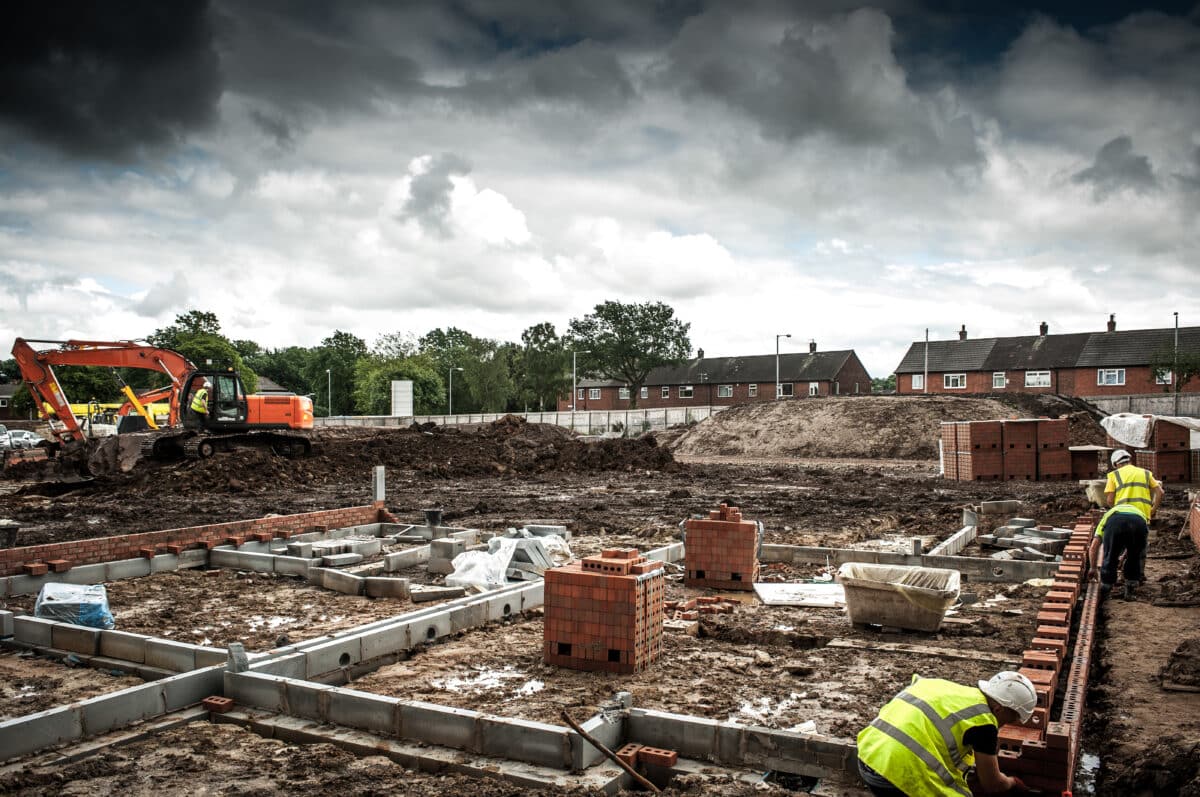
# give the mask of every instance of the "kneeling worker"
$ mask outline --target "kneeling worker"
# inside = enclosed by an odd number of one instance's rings
[[[882,797],[942,795],[949,797],[972,797],[966,774],[973,765],[981,786],[988,794],[1027,789],[1020,779],[1003,774],[998,767],[998,732],[1001,725],[1026,722],[1032,716],[1037,698],[1035,688],[1026,676],[1006,670],[971,687],[940,679],[925,679],[914,675],[912,683],[882,708],[878,717],[856,737],[860,775],[873,794]]]

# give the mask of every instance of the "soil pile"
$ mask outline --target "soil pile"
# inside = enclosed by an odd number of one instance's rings
[[[1173,653],[1161,672],[1161,676],[1164,683],[1183,686],[1200,687],[1200,637],[1195,637],[1182,642]]]
[[[1175,737],[1166,737],[1125,766],[1114,772],[1112,777],[1096,791],[1100,797],[1156,797],[1160,795],[1182,795],[1193,797],[1200,794],[1200,744]]]
[[[984,420],[1037,416],[1070,418],[1070,444],[1103,443],[1104,431],[1090,414],[1064,401],[1041,402],[1058,397],[1027,397],[1017,400],[1018,407],[992,397],[938,396],[866,396],[799,399],[735,406],[713,415],[670,443],[676,454],[696,456],[751,456],[763,458],[866,458],[929,459],[937,456],[941,422]]]

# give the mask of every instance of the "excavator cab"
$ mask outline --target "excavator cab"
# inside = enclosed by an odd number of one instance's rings
[[[242,431],[248,427],[248,404],[244,387],[238,374],[231,371],[197,371],[189,375],[180,397],[180,412],[186,428],[205,429],[211,431]],[[206,381],[212,384],[207,397],[208,413],[204,414],[193,410],[192,405],[196,391],[200,390]]]

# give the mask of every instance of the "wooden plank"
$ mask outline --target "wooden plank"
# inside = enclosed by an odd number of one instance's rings
[[[1005,664],[1018,664],[1021,657],[1010,654],[994,653],[953,649],[914,644],[887,642],[874,642],[844,638],[834,638],[825,647],[866,650],[870,651],[937,656],[943,658],[984,661]]]

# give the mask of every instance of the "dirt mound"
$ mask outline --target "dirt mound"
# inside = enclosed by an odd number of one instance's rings
[[[676,454],[699,456],[753,456],[767,458],[811,458],[815,457],[925,459],[937,457],[941,421],[965,421],[1028,417],[1036,407],[1038,416],[1057,417],[1059,413],[1037,401],[1020,409],[991,397],[929,396],[859,396],[788,400],[735,406],[713,415],[670,443]],[[1104,432],[1090,415],[1063,401],[1059,408],[1072,419],[1071,444],[1103,442]]]
[[[1175,650],[1161,672],[1162,682],[1185,686],[1200,687],[1200,636],[1183,641]]]
[[[1185,795],[1189,797],[1200,797],[1200,744],[1175,737],[1166,737],[1118,771],[1114,772],[1097,794],[1103,797],[1110,795],[1123,797],[1161,795]]]

